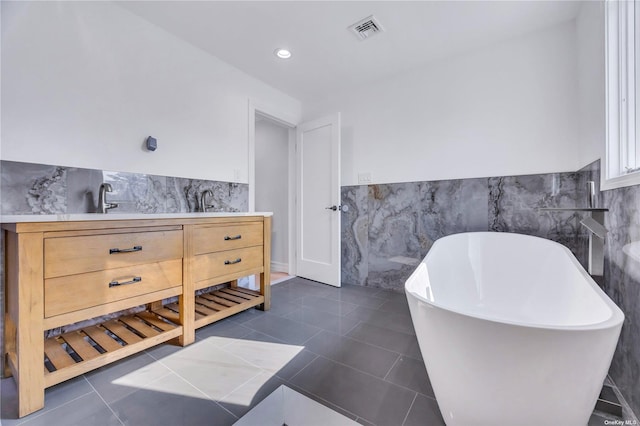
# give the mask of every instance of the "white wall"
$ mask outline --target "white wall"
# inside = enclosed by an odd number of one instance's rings
[[[579,166],[576,153],[578,146],[577,72],[575,21],[563,24],[451,58],[443,59],[373,85],[335,96],[312,105],[304,105],[303,116],[306,121],[334,111],[342,112],[342,185],[358,184],[357,173],[371,172],[373,183],[399,182],[525,174],[576,170]]]
[[[580,147],[579,151],[580,166],[584,166],[600,158],[604,155],[606,132],[605,121],[606,117],[605,112],[605,19],[604,14],[605,2],[583,2],[577,20],[578,64],[579,98],[579,133]]]
[[[2,159],[9,160],[238,182],[248,182],[248,98],[273,106],[293,116],[300,116],[301,105],[298,101],[247,75],[110,2],[8,2],[2,1]],[[159,147],[155,153],[146,152],[141,146],[149,134],[157,138]]]
[[[288,248],[288,195],[289,130],[270,121],[264,119],[255,121],[256,178],[256,211],[270,211],[274,213],[272,221],[272,261],[282,264],[287,265],[289,253]]]

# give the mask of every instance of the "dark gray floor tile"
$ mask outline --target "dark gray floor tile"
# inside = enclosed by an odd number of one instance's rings
[[[305,349],[304,349],[282,368],[276,372],[276,375],[286,380],[290,379],[311,363],[317,356],[317,355]]]
[[[347,411],[341,407],[328,401],[323,399],[316,395],[290,382],[285,385],[295,391],[332,410],[352,420],[355,420],[359,417],[354,414]]]
[[[231,321],[242,324],[249,321],[268,315],[268,310],[267,312],[256,309],[249,309],[244,311],[228,317],[228,320]]]
[[[150,388],[141,389],[112,404],[111,407],[125,425],[135,425],[144,426],[148,425],[161,426],[188,425],[192,426],[205,425],[231,425],[238,419],[215,402],[207,398],[181,379],[174,375],[171,375],[149,384]]]
[[[156,360],[160,360],[165,357],[169,356],[181,350],[184,346],[181,346],[176,343],[171,343],[168,342],[158,345],[144,351],[151,356]]]
[[[118,419],[104,402],[94,391],[56,408],[48,411],[43,414],[33,418],[26,424],[32,426],[84,426],[88,425],[97,426],[121,426],[121,422]]]
[[[277,338],[251,329],[249,334],[245,335],[241,340],[250,340],[263,342],[278,343],[285,343],[285,342]]]
[[[300,278],[294,278],[296,279],[289,280],[287,286],[272,289],[272,297],[277,298],[283,297],[291,302],[293,302],[296,298],[308,296],[315,296],[322,297],[328,294],[334,287],[323,284],[316,283]]]
[[[314,309],[340,316],[346,315],[354,311],[359,306],[355,304],[338,300],[315,296],[305,296],[302,300],[302,309],[306,309],[308,307],[313,307]]]
[[[276,300],[272,300],[271,307],[268,313],[274,315],[284,316],[297,309],[301,306],[301,299],[296,300],[289,302],[280,300],[278,297]]]
[[[359,417],[378,425],[401,425],[414,399],[415,392],[400,387],[349,367],[334,362],[324,358],[319,357],[292,379],[292,383],[325,400],[337,405]]]
[[[388,300],[396,301],[397,300],[406,300],[406,295],[404,291],[395,291],[380,289],[380,291],[376,293],[375,292],[375,297],[382,298]]]
[[[359,418],[356,419],[356,422],[362,425],[367,426],[375,426],[375,425],[359,417]]]
[[[435,397],[423,361],[412,359],[414,358],[400,357],[385,379],[390,382],[398,385],[403,386],[430,397]]]
[[[592,414],[588,422],[588,426],[604,426],[609,424],[607,419],[596,414]],[[607,423],[604,422],[606,421]]]
[[[306,324],[300,323],[284,318],[272,315],[265,315],[265,316],[243,323],[248,327],[260,332],[277,338],[287,343],[299,345],[305,342],[320,331],[322,329]]]
[[[272,301],[276,300],[280,302],[296,304],[300,305],[302,297],[305,295],[303,290],[297,291],[293,290],[289,287],[282,287],[276,288],[272,287],[271,291]]]
[[[387,328],[381,327],[366,322],[362,322],[347,334],[348,337],[388,349],[416,359],[422,359],[420,350],[417,339],[415,335],[391,330]]]
[[[18,420],[17,413],[17,388],[13,378],[3,379],[1,383],[1,397],[0,404],[2,424],[8,426],[24,422],[39,416],[49,411],[67,403],[81,396],[95,392],[90,384],[81,376],[56,385],[45,390],[45,405],[43,409],[22,418]]]
[[[222,400],[218,402],[221,406],[230,411],[238,417],[241,417],[263,400],[279,387],[285,383],[281,378],[269,375],[265,373],[252,379],[234,391]]]
[[[249,334],[252,330],[243,326],[237,322],[228,319],[226,320],[214,323],[196,330],[196,337],[203,339],[212,336],[234,338],[241,338]]]
[[[404,426],[444,426],[445,424],[437,404],[435,400],[420,394],[418,394],[403,425]]]
[[[86,378],[105,401],[109,404],[122,398],[136,391],[142,386],[159,378],[165,376],[171,372],[168,368],[158,362],[145,352],[129,357],[86,374]]]
[[[360,306],[376,309],[386,302],[385,300],[365,293],[356,292],[345,290],[326,297],[329,298],[334,298],[343,302],[351,303]]]
[[[361,322],[356,318],[347,318],[342,316],[324,312],[308,306],[304,307],[296,310],[285,317],[294,321],[301,322],[312,325],[337,334],[346,334]]]
[[[406,297],[404,300],[389,300],[385,301],[382,305],[378,307],[378,310],[386,312],[390,312],[405,315],[410,315],[407,299],[406,301]]]
[[[383,312],[375,309],[371,309],[363,307],[359,307],[346,316],[356,318],[368,323],[392,330],[410,334],[415,334],[415,332],[410,315],[405,315],[389,312]]]
[[[325,357],[381,378],[384,378],[398,358],[398,354],[387,350],[345,337],[325,331],[315,336],[310,340],[305,345],[308,350]]]

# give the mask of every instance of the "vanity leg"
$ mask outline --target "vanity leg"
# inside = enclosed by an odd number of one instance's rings
[[[183,228],[183,239],[184,243],[183,252],[183,289],[182,293],[179,297],[179,303],[180,309],[179,316],[180,322],[183,328],[183,334],[179,336],[178,341],[181,346],[189,345],[195,341],[195,286],[192,279],[193,257],[193,225],[185,225]]]
[[[229,282],[230,286],[230,288],[237,288],[238,286],[238,280],[233,280]]]
[[[19,234],[7,232],[7,303],[8,312],[14,331],[15,343],[7,344],[8,362],[17,385],[18,409],[18,416],[23,417],[44,407],[44,341],[43,318],[44,312],[43,233],[29,233]]]
[[[261,307],[262,310],[267,311],[270,309],[271,297],[270,271],[271,255],[271,217],[265,217],[263,224],[263,232],[264,246],[263,259],[264,263],[263,267],[264,271],[260,275],[260,293],[264,296],[265,300]]]

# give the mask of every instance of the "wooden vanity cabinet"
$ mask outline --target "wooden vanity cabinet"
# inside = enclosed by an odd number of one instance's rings
[[[18,385],[18,415],[22,417],[44,407],[44,389],[56,384],[166,341],[174,339],[180,344],[187,345],[195,340],[195,329],[255,306],[269,309],[270,242],[271,218],[263,216],[230,216],[230,217],[49,222],[4,224],[6,247],[5,375],[13,375]],[[258,292],[238,287],[237,278],[257,274],[261,285]],[[45,339],[46,331],[69,325],[83,321],[86,326]],[[196,294],[197,290],[229,282],[229,287]],[[164,305],[163,300],[177,297],[177,302]],[[124,310],[131,312],[114,318],[112,314]]]

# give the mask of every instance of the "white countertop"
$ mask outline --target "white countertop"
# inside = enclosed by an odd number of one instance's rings
[[[116,213],[100,214],[96,213],[78,214],[61,214],[39,215],[0,215],[0,223],[16,223],[39,222],[83,221],[88,221],[107,220],[105,221],[122,220],[155,219],[203,218],[230,217],[237,217],[260,216],[269,217],[274,214],[271,212],[213,212],[211,213],[152,213],[148,214],[138,213]]]

